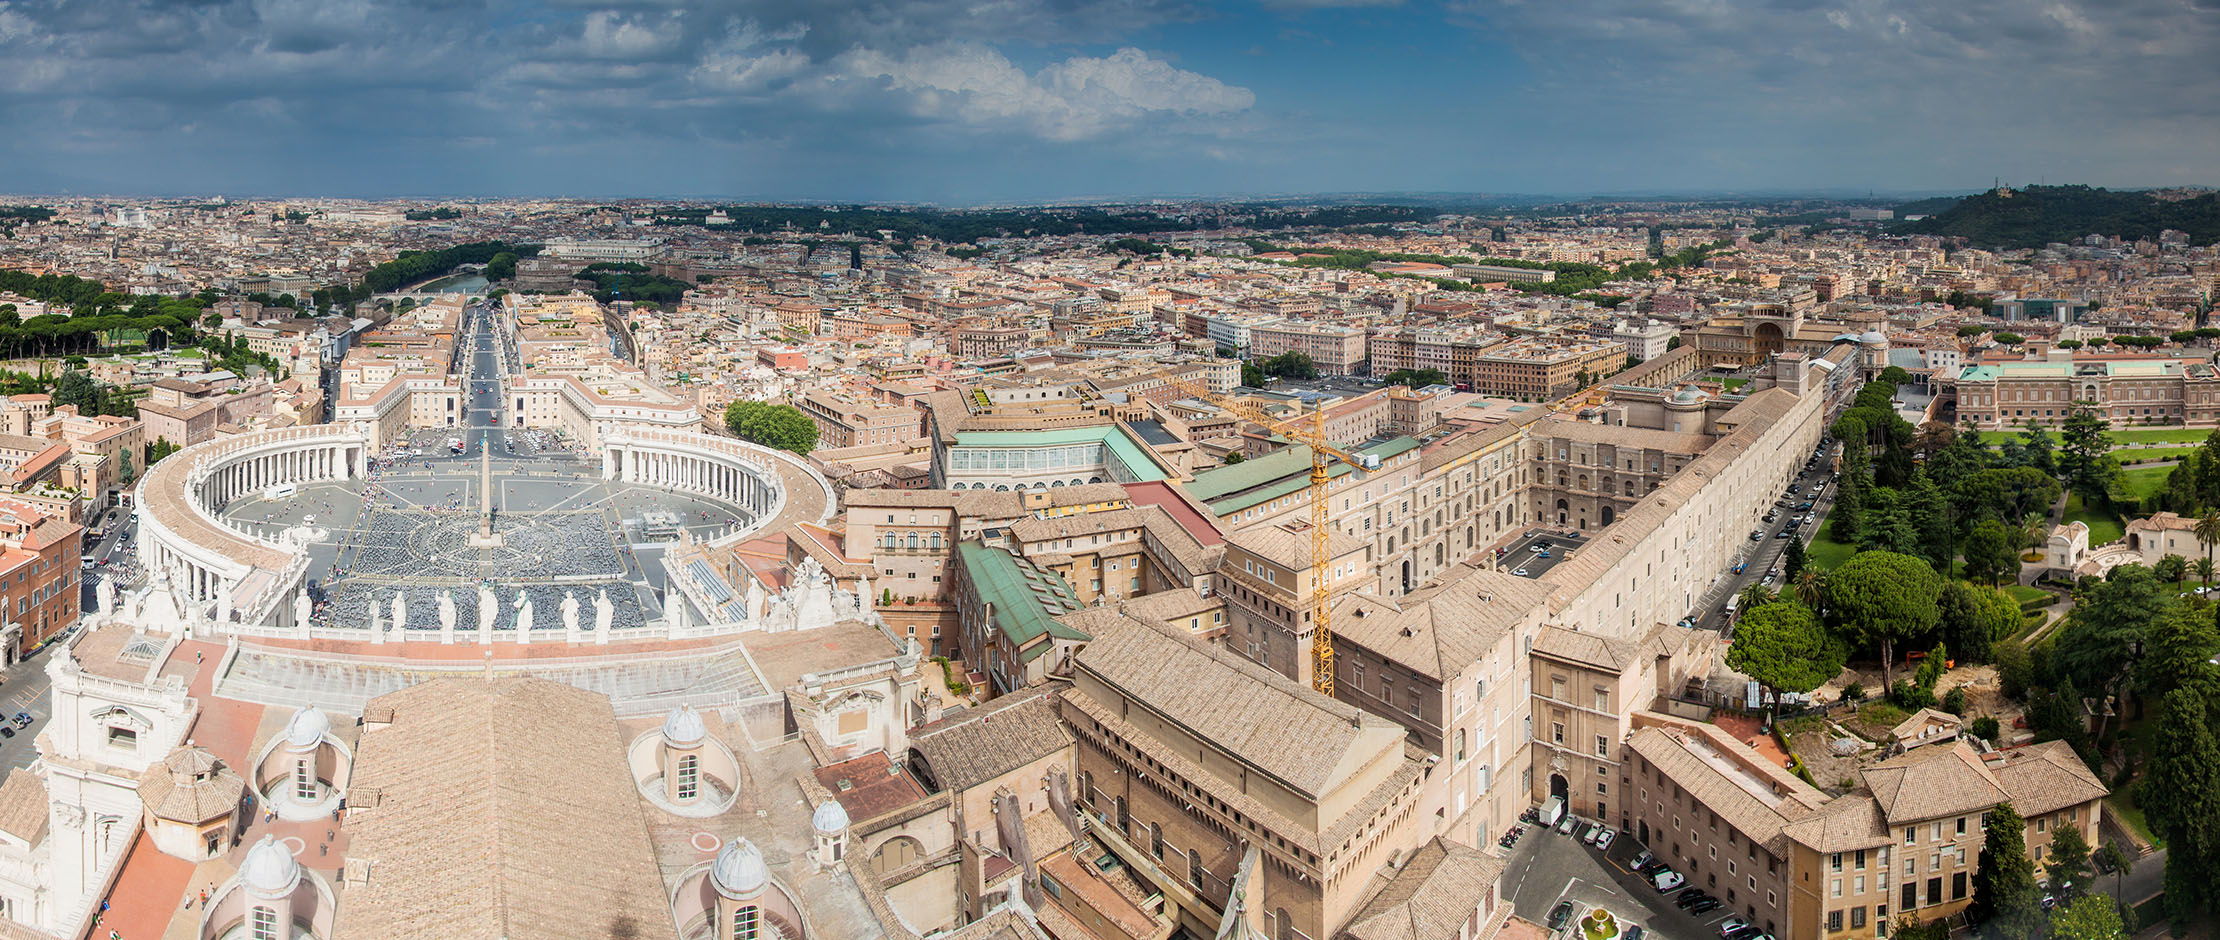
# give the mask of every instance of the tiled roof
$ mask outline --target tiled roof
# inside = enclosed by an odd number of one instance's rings
[[[2015,809],[2027,818],[2103,798],[2110,792],[2065,741],[2051,741],[2006,751],[2001,766],[1992,765],[1995,779],[2011,797]]]
[[[332,933],[333,940],[565,940],[581,936],[668,936],[677,932],[609,700],[597,693],[538,678],[456,678],[434,679],[372,700],[365,714],[390,713],[391,725],[364,731],[358,744],[350,806],[349,884]]]
[[[1641,649],[1638,643],[1548,625],[1543,627],[1535,637],[1532,652],[1613,673],[1621,673],[1633,664]]]
[[[1435,837],[1417,850],[1386,884],[1354,914],[1341,934],[1351,940],[1441,940],[1463,936],[1459,930],[1480,908],[1504,871],[1502,862],[1476,849]]]
[[[1308,570],[1312,565],[1313,544],[1308,522],[1282,522],[1259,523],[1233,532],[1228,538],[1229,544],[1293,571]],[[1335,529],[1329,529],[1328,560],[1368,551],[1369,543]]]
[[[1776,855],[1783,854],[1783,832],[1786,826],[1817,811],[1826,801],[1825,795],[1759,757],[1745,753],[1749,749],[1715,726],[1690,724],[1673,727],[1642,727],[1629,736],[1628,745],[1706,807]]]
[[[1437,682],[1453,677],[1491,650],[1507,631],[1547,603],[1547,589],[1532,580],[1486,570],[1467,568],[1441,585],[1395,599],[1368,594],[1344,595],[1335,608],[1332,622],[1337,639],[1371,651]]]
[[[923,756],[935,782],[944,789],[961,790],[983,783],[1069,745],[1072,739],[1057,717],[1049,686],[1038,686],[910,731],[911,747]]]
[[[245,781],[203,748],[182,745],[147,770],[140,776],[137,791],[143,805],[158,818],[197,825],[214,819],[236,809],[245,791]],[[206,779],[194,780],[203,774]]]
[[[2007,799],[2005,792],[1970,745],[1961,740],[1951,746],[1921,748],[1868,767],[1861,773],[1890,825],[1954,815],[1984,811]]]
[[[48,795],[43,782],[36,774],[25,768],[19,768],[10,772],[4,784],[0,784],[0,829],[35,846],[45,837],[49,821]]]
[[[1319,693],[1234,654],[1127,617],[1088,644],[1074,658],[1075,665],[1177,725],[1313,798],[1329,792],[1378,758],[1383,750],[1400,749],[1405,733],[1399,725]]]
[[[1883,846],[1891,842],[1891,831],[1882,816],[1878,804],[1869,793],[1858,792],[1839,797],[1821,808],[1819,812],[1789,824],[1782,830],[1788,838],[1821,853],[1830,853]]]

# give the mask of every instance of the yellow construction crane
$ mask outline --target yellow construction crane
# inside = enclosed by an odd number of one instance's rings
[[[1309,446],[1311,454],[1309,487],[1312,585],[1310,602],[1313,630],[1311,649],[1314,689],[1331,697],[1335,691],[1335,654],[1329,612],[1330,540],[1328,490],[1330,462],[1337,459],[1356,469],[1370,470],[1379,467],[1378,457],[1351,453],[1332,443],[1325,435],[1322,405],[1289,417],[1276,417],[1251,404],[1219,394],[1185,380],[1171,378],[1167,382],[1189,396],[1226,410],[1240,419]]]

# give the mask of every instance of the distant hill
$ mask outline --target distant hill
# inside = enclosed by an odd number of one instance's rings
[[[1899,214],[1934,213],[1922,220],[1898,224],[1896,232],[1963,237],[1975,246],[1998,248],[2038,248],[2053,242],[2068,242],[2091,234],[2136,239],[2156,239],[2163,229],[2176,229],[2188,233],[2194,245],[2220,243],[2220,194],[2206,193],[2184,198],[2178,190],[2162,194],[2136,191],[2117,192],[2085,186],[2032,186],[2024,189],[1986,192],[1963,198],[1944,208],[1941,200],[1925,200],[1899,208]]]

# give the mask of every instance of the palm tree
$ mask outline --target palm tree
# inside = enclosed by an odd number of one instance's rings
[[[1761,584],[1753,583],[1744,589],[1741,595],[1741,608],[1744,612],[1777,600],[1775,593]]]
[[[2213,559],[2209,558],[2199,559],[2195,562],[2194,566],[2204,585],[2209,588],[2214,578],[2216,569]]]
[[[1823,572],[1808,568],[1800,573],[1793,586],[1793,591],[1797,599],[1813,611],[1818,611],[1825,595],[1825,576]]]
[[[2206,560],[2209,563],[2213,556],[2214,545],[2220,542],[2220,514],[2211,514],[2199,519],[2193,527],[2193,533],[2205,550]]]
[[[2045,545],[2049,537],[2049,527],[2047,517],[2041,513],[2031,512],[2024,517],[2018,533],[2025,549],[2031,551],[2040,551]]]

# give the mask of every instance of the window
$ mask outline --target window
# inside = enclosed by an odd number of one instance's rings
[[[1565,725],[1561,722],[1552,722],[1552,739],[1553,743],[1561,745],[1564,743],[1565,735]]]
[[[1609,690],[1598,686],[1594,691],[1595,710],[1607,712],[1611,710]]]
[[[1867,919],[1867,912],[1864,906],[1850,909],[1850,927],[1855,930],[1865,928]]]
[[[290,940],[280,936],[278,929],[277,916],[273,908],[257,906],[251,910],[250,925],[250,936],[255,940]]]
[[[1830,932],[1838,932],[1843,929],[1843,912],[1839,910],[1835,911],[1830,911],[1827,916],[1827,930]]]
[[[1466,760],[1466,750],[1467,730],[1460,727],[1457,731],[1455,759],[1459,765]]]
[[[1968,891],[1967,872],[1959,871],[1952,874],[1952,900],[1964,899],[1967,895]]]
[[[1165,845],[1163,838],[1161,825],[1152,823],[1150,827],[1150,840],[1151,854],[1160,861],[1165,857]]]
[[[1966,835],[1967,818],[1961,816],[1956,819],[1956,835],[1961,836]]]
[[[296,761],[294,779],[296,799],[303,802],[314,802],[317,798],[317,782],[309,762],[305,759]]]
[[[753,905],[738,908],[733,915],[732,940],[760,940],[760,909]]]
[[[1562,701],[1566,700],[1566,680],[1561,677],[1552,677],[1551,682],[1551,698]]]
[[[1942,880],[1939,876],[1927,879],[1927,894],[1928,904],[1942,903]]]
[[[1609,740],[1606,736],[1600,735],[1595,736],[1596,754],[1600,757],[1609,757]]]
[[[1916,826],[1911,826],[1904,829],[1904,845],[1916,845]]]
[[[110,746],[128,750],[135,750],[137,741],[136,731],[130,728],[111,726],[107,728],[107,742]]]
[[[698,755],[687,754],[681,757],[678,762],[676,775],[677,789],[677,799],[682,802],[695,799],[698,793],[699,774],[698,769]]]
[[[1843,870],[1843,858],[1841,853],[1833,853],[1830,857],[1830,869],[1832,872],[1839,873]]]

